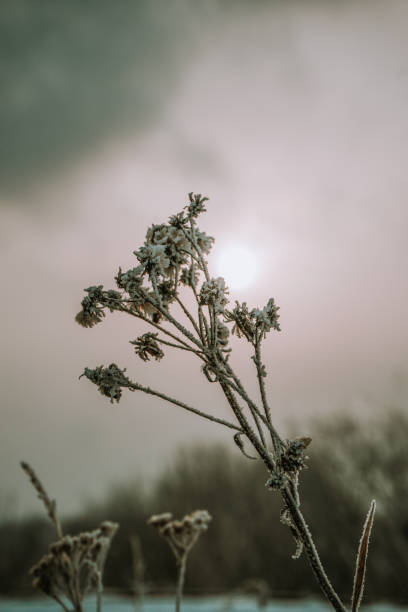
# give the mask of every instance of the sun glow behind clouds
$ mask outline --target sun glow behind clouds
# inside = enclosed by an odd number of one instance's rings
[[[235,244],[230,244],[223,249],[218,258],[216,263],[217,275],[224,278],[228,287],[232,289],[240,289],[253,285],[259,275],[260,267],[260,262],[256,252],[248,247]]]

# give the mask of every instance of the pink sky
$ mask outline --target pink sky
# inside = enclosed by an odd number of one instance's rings
[[[148,225],[162,222],[182,208],[189,190],[206,193],[211,199],[201,228],[217,238],[210,263],[230,244],[242,244],[258,253],[260,273],[255,284],[230,296],[261,307],[272,295],[280,306],[282,333],[270,336],[265,350],[270,373],[267,382],[278,425],[341,409],[368,415],[406,400],[408,341],[406,318],[407,280],[407,223],[408,81],[407,4],[393,0],[386,2],[290,2],[229,9],[219,17],[209,10],[195,46],[178,54],[177,81],[147,123],[116,125],[103,140],[80,147],[72,159],[36,175],[34,181],[0,193],[0,248],[3,265],[2,332],[2,426],[0,434],[1,496],[4,500],[4,512],[22,513],[40,508],[17,463],[22,459],[31,462],[67,513],[78,509],[85,500],[102,495],[108,485],[139,474],[152,477],[180,443],[231,438],[229,433],[152,398],[126,393],[119,405],[111,406],[86,380],[77,381],[83,367],[115,362],[126,367],[135,379],[225,416],[224,399],[201,377],[199,364],[179,357],[147,365],[136,359],[128,342],[144,330],[116,314],[92,330],[84,330],[73,322],[86,286],[102,283],[111,288],[118,266],[133,266],[132,251],[141,245]],[[160,89],[161,66],[151,65],[141,77],[155,96],[166,96]],[[236,362],[252,390],[251,365],[241,343],[236,343]],[[180,44],[175,32],[169,48]]]

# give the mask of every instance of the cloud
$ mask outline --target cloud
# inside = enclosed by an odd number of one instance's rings
[[[106,0],[86,2],[75,0],[69,2],[45,0],[36,4],[25,0],[7,0],[1,4],[0,21],[2,92],[0,103],[0,124],[2,135],[0,146],[0,177],[3,192],[19,192],[33,181],[37,181],[103,146],[106,140],[131,128],[138,132],[145,130],[176,91],[182,69],[194,56],[194,43],[198,21],[206,19],[206,11],[187,1],[167,2],[163,0],[123,0],[117,3]]]

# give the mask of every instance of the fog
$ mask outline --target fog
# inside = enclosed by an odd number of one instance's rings
[[[408,289],[406,244],[407,224],[406,191],[408,61],[405,25],[408,13],[405,1],[289,2],[210,2],[203,7],[197,2],[143,2],[103,3],[54,3],[4,2],[0,11],[2,34],[1,69],[5,91],[0,105],[1,145],[0,234],[3,287],[1,304],[2,338],[2,391],[0,447],[2,513],[20,515],[40,508],[18,465],[20,458],[32,463],[65,512],[76,510],[88,499],[100,496],[108,485],[138,473],[149,481],[182,441],[228,440],[231,434],[152,398],[129,393],[114,407],[80,376],[83,367],[117,362],[135,379],[225,416],[229,412],[222,396],[202,378],[198,362],[168,355],[160,364],[137,362],[129,342],[144,328],[114,314],[93,330],[84,330],[73,322],[86,286],[97,284],[113,287],[118,265],[131,267],[149,224],[165,221],[184,206],[188,191],[203,192],[211,198],[201,226],[217,239],[209,262],[214,265],[227,244],[242,244],[257,253],[259,275],[248,288],[231,292],[231,298],[262,306],[272,295],[280,307],[282,331],[265,344],[268,389],[278,425],[309,420],[311,415],[343,409],[362,417],[406,401],[407,328],[405,310]],[[235,362],[255,394],[251,364],[241,342],[234,342]]]

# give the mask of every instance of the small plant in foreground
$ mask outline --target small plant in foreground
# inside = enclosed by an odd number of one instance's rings
[[[176,612],[179,612],[180,608],[185,576],[187,560],[189,552],[197,541],[202,532],[207,530],[211,517],[206,510],[197,510],[179,520],[173,520],[171,513],[165,513],[151,516],[148,523],[157,529],[160,535],[167,541],[175,556],[178,569],[178,578],[176,594]]]
[[[102,611],[103,570],[109,547],[119,525],[106,520],[94,531],[81,533],[75,536],[63,535],[59,519],[56,510],[56,502],[50,499],[43,486],[33,469],[26,463],[22,461],[21,466],[28,475],[40,498],[43,502],[48,514],[56,529],[58,540],[50,545],[48,553],[44,555],[38,563],[31,568],[30,573],[33,577],[33,586],[41,590],[47,595],[55,599],[65,612],[82,612],[84,595],[95,588],[97,592],[97,612]],[[73,606],[71,611],[66,602]]]
[[[145,565],[141,543],[139,536],[135,533],[131,533],[129,543],[130,543],[132,559],[132,581],[131,585],[134,597],[134,606],[135,612],[140,612],[143,608],[143,603],[145,592],[145,582],[144,578],[145,574]]]
[[[211,277],[206,258],[215,240],[198,229],[197,218],[204,212],[207,199],[198,194],[189,193],[189,203],[182,211],[170,217],[168,222],[148,228],[144,244],[134,252],[138,265],[124,272],[120,267],[116,279],[117,289],[104,290],[102,285],[88,287],[76,320],[81,326],[89,328],[101,322],[107,311],[126,313],[154,329],[131,341],[136,353],[143,361],[163,359],[168,348],[187,351],[198,359],[203,373],[209,382],[220,386],[234,418],[233,422],[202,411],[164,393],[134,381],[125,374],[126,370],[113,363],[107,367],[85,368],[83,375],[96,385],[101,394],[109,398],[111,402],[119,402],[123,389],[138,391],[158,397],[170,403],[232,430],[234,442],[247,457],[252,458],[253,451],[263,461],[269,474],[267,485],[270,490],[278,491],[284,500],[280,519],[290,530],[297,546],[293,558],[298,558],[304,550],[319,586],[335,610],[342,612],[346,609],[327,576],[301,509],[299,490],[299,477],[307,462],[306,450],[312,438],[302,437],[289,440],[282,439],[274,425],[265,387],[266,367],[262,360],[262,343],[271,331],[280,331],[278,307],[272,297],[263,308],[249,308],[245,301],[229,308],[228,291],[224,279]],[[259,389],[259,399],[255,400],[248,394],[231,363],[230,332],[247,341],[252,351],[252,358]],[[375,506],[373,502],[357,558],[352,603],[353,612],[358,609],[362,596],[368,540]],[[189,310],[184,301],[184,290],[191,292],[195,307]],[[246,450],[247,443],[253,448],[250,454]]]

